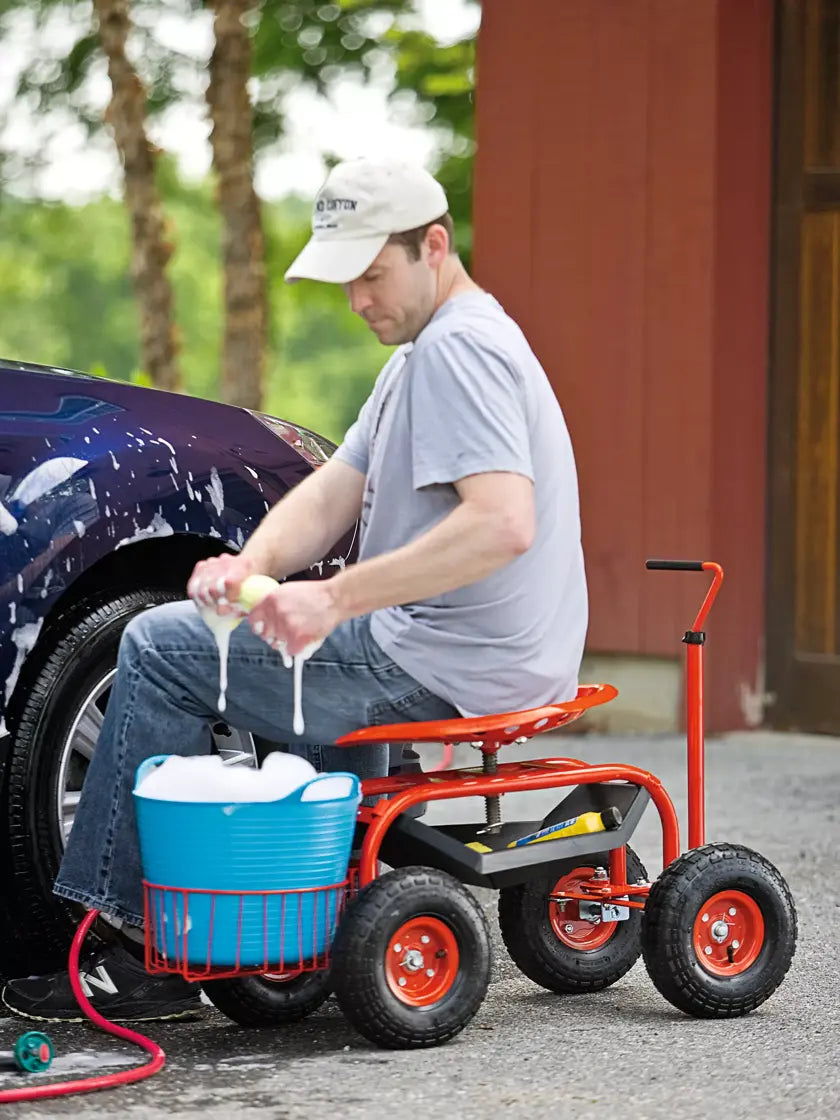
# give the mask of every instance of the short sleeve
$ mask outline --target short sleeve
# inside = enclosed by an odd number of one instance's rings
[[[342,442],[334,453],[333,458],[343,461],[364,475],[368,473],[371,419],[373,410],[373,401],[375,393],[371,393],[360,410],[357,419],[347,431]]]
[[[470,475],[489,472],[513,472],[534,480],[524,386],[521,373],[506,354],[464,332],[443,336],[414,356],[411,380],[412,470],[414,488],[455,482]]]
[[[365,475],[368,475],[370,454],[375,419],[380,408],[380,404],[391,380],[403,367],[410,347],[400,346],[389,358],[381,370],[372,391],[360,410],[357,419],[346,433],[343,441],[332,457],[345,462]]]

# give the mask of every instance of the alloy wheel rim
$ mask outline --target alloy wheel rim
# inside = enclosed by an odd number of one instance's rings
[[[81,704],[61,747],[56,800],[58,834],[64,847],[74,820],[83,782],[94,753],[103,721],[107,697],[117,670],[113,668],[88,691]]]
[[[62,744],[56,785],[55,818],[62,849],[65,845],[74,821],[84,779],[96,748],[111,687],[117,671],[115,666],[88,690],[81,703]],[[250,733],[231,728],[228,736],[212,730],[212,734],[217,751],[227,765],[255,765],[256,753],[253,738]],[[217,725],[224,721],[216,720]]]

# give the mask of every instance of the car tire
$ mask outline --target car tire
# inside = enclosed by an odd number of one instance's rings
[[[4,904],[0,911],[0,976],[10,977],[64,967],[70,941],[81,910],[53,895],[51,888],[59,866],[73,806],[74,791],[79,790],[92,750],[116,665],[120,638],[127,623],[146,608],[184,598],[178,590],[149,587],[125,592],[116,591],[76,605],[45,633],[32,655],[38,658],[12,736],[0,822],[0,891]]]

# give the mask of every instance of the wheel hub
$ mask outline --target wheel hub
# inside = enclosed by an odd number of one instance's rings
[[[706,970],[714,975],[731,977],[746,971],[758,958],[764,943],[764,919],[760,908],[752,897],[739,890],[726,890],[711,896],[700,910],[694,923],[693,942],[697,958]]]
[[[425,962],[422,952],[415,949],[411,949],[406,952],[402,962],[402,967],[411,972],[416,972],[424,968]]]
[[[459,966],[459,952],[453,930],[439,919],[423,915],[411,919],[403,924],[390,940],[385,956],[385,977],[391,992],[402,1002],[412,1006],[429,1006],[443,998],[455,982]]]
[[[600,901],[597,905],[599,913],[596,919],[590,904],[571,899],[556,901],[551,897],[548,902],[550,922],[554,932],[560,942],[573,949],[590,952],[600,948],[608,942],[616,930],[617,922],[601,920],[600,911]],[[583,883],[590,882],[596,869],[583,867],[577,869],[558,881],[551,893],[553,897],[568,891],[579,891]]]
[[[722,943],[727,939],[729,931],[729,927],[725,920],[715,922],[711,929],[711,935],[716,942]]]

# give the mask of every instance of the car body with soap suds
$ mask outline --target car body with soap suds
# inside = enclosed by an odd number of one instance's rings
[[[115,666],[120,633],[133,615],[153,605],[184,597],[186,580],[198,560],[225,550],[238,551],[270,507],[333,452],[329,441],[294,424],[245,409],[42,366],[0,360],[0,974],[51,963],[64,949],[68,926],[49,890],[95,744]],[[300,578],[322,578],[351,558],[355,536],[349,535]],[[213,733],[220,750],[232,755],[252,749],[235,730],[218,724]]]

